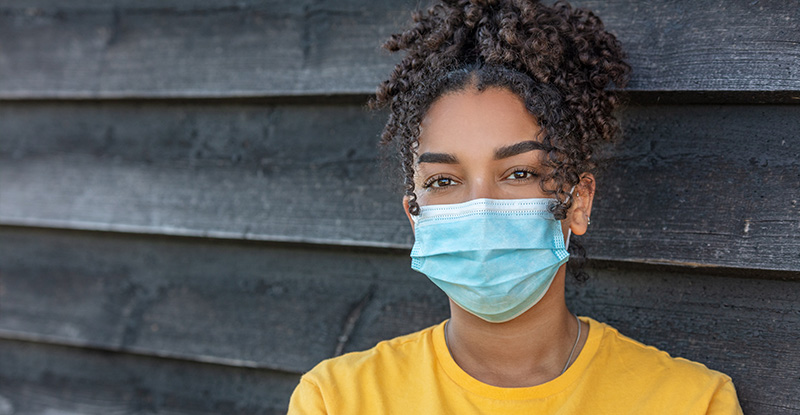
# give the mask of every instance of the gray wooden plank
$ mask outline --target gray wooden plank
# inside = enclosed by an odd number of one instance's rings
[[[302,372],[348,343],[339,344],[349,312],[366,297],[380,288],[387,306],[392,301],[420,304],[420,315],[413,317],[413,310],[400,311],[402,327],[435,323],[430,310],[446,311],[445,297],[409,268],[409,258],[392,254],[248,244],[233,241],[157,238],[119,234],[60,232],[19,228],[0,228],[0,336],[12,338],[121,350],[246,367]]]
[[[389,74],[397,58],[379,50],[382,41],[405,25],[416,0],[392,1],[343,0],[332,2],[304,1],[168,1],[60,2],[49,0],[21,2],[0,2],[0,99],[47,98],[220,97],[355,94],[372,93],[379,81]],[[715,0],[708,2],[616,0],[612,1],[584,0],[573,3],[595,10],[627,48],[634,71],[631,91],[737,91],[746,92],[773,91],[775,100],[797,102],[800,85],[800,12],[792,0],[765,2]]]
[[[393,169],[380,168],[375,145],[383,117],[371,117],[356,105],[321,104],[317,105],[251,104],[133,103],[123,102],[46,103],[28,102],[0,104],[0,224],[242,239],[403,248],[411,247],[412,235],[400,205],[400,189],[392,184]],[[800,139],[800,106],[716,106],[644,105],[632,107],[622,114],[626,134],[611,167],[599,177],[596,207],[586,244],[590,258],[755,269],[800,270]]]
[[[5,41],[0,56],[0,97],[13,99],[39,97],[79,98],[237,96],[253,96],[351,93],[375,88],[377,79],[390,70],[393,60],[379,50],[381,40],[387,38],[396,27],[395,21],[407,19],[410,1],[344,1],[323,3],[314,1],[198,1],[176,0],[168,2],[135,2],[131,1],[62,3],[45,1],[24,3],[4,2],[0,7],[0,37]]]
[[[800,76],[800,70],[790,68],[800,55],[800,8],[791,0],[768,4],[745,0],[692,2],[680,1],[619,1],[586,0],[573,3],[594,10],[604,21],[607,28],[616,34],[627,50],[635,73],[631,85],[631,90],[672,91],[696,90],[701,91],[796,90]],[[765,62],[774,53],[786,53],[784,61],[775,65]],[[800,100],[797,94],[793,94],[794,103]]]
[[[72,105],[26,103],[1,105],[3,132],[0,136],[0,213],[3,223],[151,233],[402,247],[409,244],[411,236],[401,207],[401,196],[393,191],[375,161],[381,117],[369,118],[360,106],[316,105],[226,105],[91,103]]]
[[[605,176],[601,176],[596,208],[586,242],[592,258],[695,266],[719,266],[800,271],[800,136],[800,114],[794,106],[654,106],[635,107],[623,114],[625,137]]]
[[[339,351],[363,350],[382,340],[422,328],[447,318],[446,297],[425,277],[410,270],[407,252],[384,250],[357,251],[340,248],[150,236],[0,227],[0,338],[72,345],[236,366],[301,372]],[[746,278],[687,271],[681,268],[633,267],[620,263],[599,264],[589,271],[593,277],[583,285],[568,283],[568,303],[576,312],[610,323],[625,334],[676,355],[699,361],[732,376],[748,414],[792,413],[800,408],[797,395],[800,354],[796,344],[800,321],[800,280],[769,279],[755,271]],[[348,320],[352,320],[352,330],[347,332]]]
[[[136,414],[285,414],[291,392],[299,380],[299,375],[270,371],[210,364],[21,341],[0,340],[0,410],[3,414],[26,415],[80,414],[85,415]]]

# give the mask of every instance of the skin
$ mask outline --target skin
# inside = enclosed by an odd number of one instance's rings
[[[549,197],[542,189],[536,172],[540,171],[543,152],[521,143],[538,140],[539,127],[535,117],[526,110],[520,98],[509,90],[492,87],[479,92],[472,86],[464,90],[444,95],[435,101],[422,120],[415,175],[416,191],[419,205],[459,203],[478,198],[508,199]],[[451,319],[447,325],[447,338],[451,354],[458,365],[472,377],[487,384],[502,387],[527,387],[542,384],[559,376],[574,344],[578,328],[574,317],[567,308],[564,294],[565,264],[558,271],[547,293],[536,305],[515,319],[504,323],[489,323],[469,313],[450,300]],[[576,235],[583,235],[587,229],[595,188],[594,176],[586,172],[574,192],[575,200],[561,226],[566,240],[568,228]],[[577,357],[585,342],[589,331],[588,324],[582,322],[581,337],[571,363]],[[404,197],[403,204],[413,230],[414,224],[408,211],[408,199]]]

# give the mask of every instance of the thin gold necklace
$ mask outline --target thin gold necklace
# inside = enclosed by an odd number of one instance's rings
[[[578,325],[578,329],[576,338],[569,356],[561,373],[562,374],[566,371],[569,365],[577,346],[578,345],[581,333],[581,325],[580,321],[577,316],[578,315],[574,315],[576,319]]]
[[[576,314],[574,316],[578,326],[577,335],[569,356],[562,371],[560,375],[564,373],[568,368],[573,356],[579,342],[581,331],[581,324],[579,319]],[[448,352],[452,357],[453,355],[449,345],[448,327],[449,321],[445,322],[444,333],[445,341]]]

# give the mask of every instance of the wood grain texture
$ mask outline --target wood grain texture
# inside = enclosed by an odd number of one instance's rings
[[[299,106],[130,104],[122,103],[44,104],[2,105],[3,132],[0,137],[0,216],[5,223],[104,230],[266,240],[403,247],[412,242],[398,192],[394,192],[376,160],[376,146],[383,117],[369,118],[360,106],[315,105]]]
[[[633,108],[623,115],[625,137],[605,176],[601,176],[591,228],[585,240],[593,258],[692,266],[698,265],[800,271],[800,139],[795,131],[800,131],[800,119],[797,107],[789,106],[645,106]]]
[[[447,298],[425,277],[410,270],[407,252],[359,251],[298,245],[156,237],[118,234],[0,227],[0,338],[30,340],[234,366],[302,372],[339,349],[345,352],[370,348],[378,341],[433,325],[447,316]],[[589,270],[593,277],[584,285],[568,284],[567,302],[574,311],[612,324],[625,334],[679,356],[699,361],[732,377],[748,414],[788,414],[800,410],[800,400],[794,392],[799,388],[800,352],[796,346],[800,322],[800,281],[759,278],[758,272],[745,279],[688,272],[682,268],[632,267],[612,263]],[[340,338],[351,316],[355,318],[347,338]],[[202,371],[186,368],[186,375]],[[102,352],[86,351],[87,356]]]
[[[274,245],[245,244],[228,241],[158,238],[96,233],[59,232],[5,228],[0,237],[0,274],[3,289],[0,295],[0,336],[157,355],[237,366],[301,372],[356,340],[341,339],[349,314],[365,298],[370,298],[367,314],[394,304],[403,305],[390,317],[396,322],[376,327],[368,336],[371,342],[388,330],[394,333],[436,323],[446,311],[446,298],[434,286],[425,284],[424,277],[411,270],[408,256]],[[420,315],[415,315],[413,304],[418,304]]]
[[[0,105],[0,223],[31,226],[359,246],[410,248],[413,236],[401,206],[399,188],[390,185],[399,174],[379,166],[376,143],[383,116],[371,117],[358,105],[289,105],[90,102],[69,104],[28,102]],[[622,114],[625,137],[608,170],[598,178],[598,193],[586,244],[590,258],[683,265],[800,271],[800,142],[800,106],[706,106],[653,105],[632,107]]]
[[[260,96],[281,95],[332,94],[374,91],[379,76],[387,74],[393,64],[387,53],[381,53],[379,44],[397,28],[396,22],[408,19],[411,1],[346,1],[328,2],[306,1],[196,1],[178,0],[169,2],[153,1],[78,2],[69,5],[51,1],[30,2],[22,6],[7,1],[0,7],[0,37],[7,43],[0,56],[0,73],[13,75],[0,78],[0,96],[7,98],[57,97],[72,98]]]
[[[0,413],[7,415],[43,415],[66,414],[98,415],[119,414],[168,414],[172,415],[205,414],[285,414],[290,394],[299,380],[299,375],[277,372],[103,351],[11,340],[0,340]]]
[[[45,98],[219,97],[315,95],[372,93],[399,58],[379,50],[381,42],[406,25],[416,1],[356,0],[330,2],[306,1],[162,1],[62,2],[40,0],[21,3],[6,1],[0,2],[0,99]],[[798,103],[800,86],[800,12],[792,0],[765,2],[715,0],[708,2],[618,0],[614,1],[582,0],[573,4],[594,10],[624,44],[635,72],[630,90],[656,92],[685,91],[776,92],[773,99]]]

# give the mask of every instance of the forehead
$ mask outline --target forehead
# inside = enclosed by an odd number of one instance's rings
[[[474,88],[446,94],[435,101],[422,119],[418,153],[439,152],[456,153],[460,150],[489,151],[523,141],[535,139],[539,131],[539,127],[535,117],[527,111],[521,98],[507,89],[493,87],[480,91]]]

